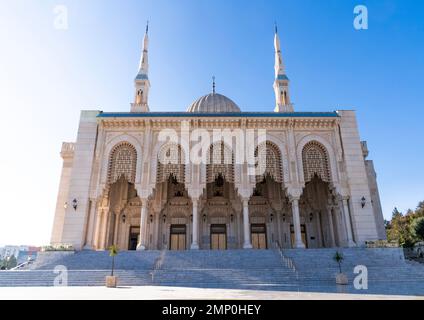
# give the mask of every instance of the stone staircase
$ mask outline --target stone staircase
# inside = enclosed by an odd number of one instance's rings
[[[171,251],[120,252],[115,261],[116,273],[120,286],[141,286],[148,285],[216,288],[329,292],[370,293],[405,294],[424,295],[424,265],[409,263],[405,260],[401,249],[375,249],[353,248],[351,249],[338,249],[344,254],[343,270],[349,277],[350,285],[341,287],[335,285],[334,275],[339,271],[337,265],[332,258],[337,249],[277,250]],[[74,253],[40,253],[35,263],[26,270],[0,272],[0,286],[53,286],[55,278],[59,275],[53,271],[58,265],[65,266],[68,271],[67,278],[69,286],[104,286],[104,277],[110,273],[111,259],[107,252],[82,251]],[[368,290],[358,291],[352,286],[352,281],[356,275],[353,270],[356,265],[365,265],[368,270]]]

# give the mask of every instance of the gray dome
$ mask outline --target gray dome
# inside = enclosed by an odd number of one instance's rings
[[[223,95],[215,93],[211,93],[200,98],[194,102],[192,104],[187,110],[187,112],[210,113],[222,113],[241,112],[240,108],[230,99]]]

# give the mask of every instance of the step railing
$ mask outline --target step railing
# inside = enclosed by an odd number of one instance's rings
[[[154,283],[154,278],[157,271],[162,269],[162,268],[166,253],[167,250],[162,250],[159,256],[160,257],[157,257],[153,265],[152,271],[150,272],[152,284]]]
[[[274,245],[280,256],[283,264],[285,267],[291,270],[296,273],[297,273],[297,269],[295,264],[293,260],[285,255],[284,256],[283,250],[281,246],[277,240],[276,242],[275,240]]]
[[[19,264],[15,267],[10,269],[10,271],[15,271],[20,270],[27,267],[28,266],[34,262],[34,260],[29,260],[27,261]]]

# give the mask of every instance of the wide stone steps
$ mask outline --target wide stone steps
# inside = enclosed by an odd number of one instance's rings
[[[141,286],[150,285],[217,288],[336,292],[334,276],[338,271],[338,267],[333,258],[336,249],[283,250],[284,260],[277,250],[175,251],[120,252],[114,261],[119,286]],[[0,272],[0,286],[52,286],[57,275],[53,270],[58,266],[65,266],[68,271],[68,286],[104,286],[105,276],[110,274],[111,260],[107,252],[83,251],[74,253],[41,253],[29,271]],[[356,265],[365,265],[368,270],[369,289],[366,293],[384,293],[392,290],[394,294],[424,294],[424,265],[406,263],[401,249],[338,249],[345,257],[342,268],[352,282],[355,276],[353,270]],[[287,267],[283,260],[287,262],[289,258],[297,271]],[[343,288],[348,292],[357,292],[352,285]]]

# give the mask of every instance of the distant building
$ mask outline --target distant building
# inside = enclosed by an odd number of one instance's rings
[[[13,256],[17,259],[17,263],[19,264],[29,260],[27,259],[30,258],[35,259],[37,254],[40,250],[40,247],[30,246],[13,246],[9,245],[2,248],[0,248],[0,260],[8,258]]]
[[[12,246],[8,245],[10,246],[6,246],[0,249],[0,259],[4,259],[8,257],[15,256],[15,258],[18,258],[20,249],[20,246]]]

